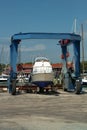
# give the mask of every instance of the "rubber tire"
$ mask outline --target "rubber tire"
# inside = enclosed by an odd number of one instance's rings
[[[16,95],[16,80],[13,80],[12,83],[12,93],[10,94],[15,95]]]

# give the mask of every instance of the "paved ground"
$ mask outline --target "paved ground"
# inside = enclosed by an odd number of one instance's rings
[[[8,93],[9,92],[0,93],[0,130],[87,130],[87,92],[84,92],[84,93],[80,95],[76,95],[76,94],[69,92],[71,93],[63,92],[62,90],[58,90],[59,94],[58,95],[52,94],[44,95],[46,94],[30,94],[22,93],[19,95],[13,96]]]

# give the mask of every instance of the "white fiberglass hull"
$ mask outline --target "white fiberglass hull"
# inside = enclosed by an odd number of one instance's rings
[[[53,81],[53,76],[54,78],[53,73],[40,73],[38,74],[34,74],[32,75],[32,79],[33,83],[35,81]]]
[[[54,74],[52,73],[41,73],[37,74],[33,74],[32,77],[32,82],[38,86],[40,87],[44,87],[48,86],[48,85],[53,83]]]

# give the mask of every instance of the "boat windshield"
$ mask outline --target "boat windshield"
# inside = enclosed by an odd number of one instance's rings
[[[43,60],[44,61],[50,61],[45,57],[37,57],[35,60],[35,62],[38,62]]]

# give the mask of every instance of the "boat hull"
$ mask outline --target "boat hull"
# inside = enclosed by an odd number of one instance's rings
[[[47,86],[52,84],[53,82],[54,74],[52,73],[41,73],[37,74],[33,74],[32,77],[32,83],[33,83],[40,87],[47,87]]]
[[[82,85],[87,85],[87,79],[82,79]]]

